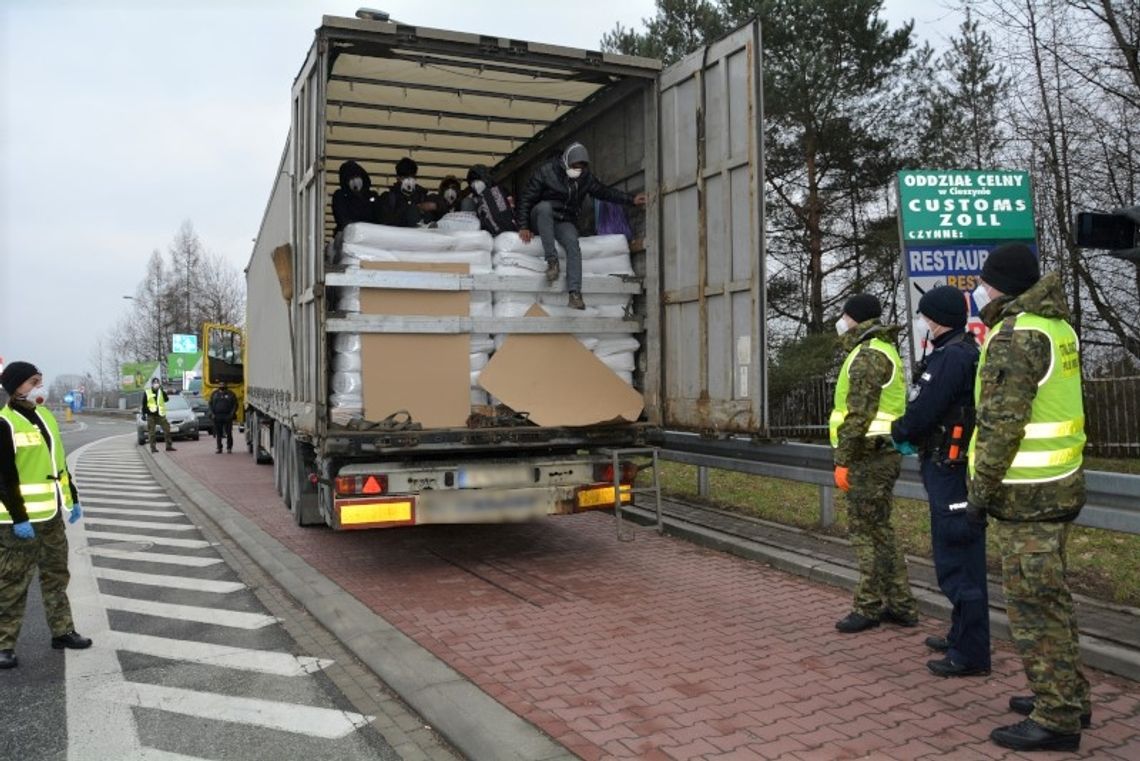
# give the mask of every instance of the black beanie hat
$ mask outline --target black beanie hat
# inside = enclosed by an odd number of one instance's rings
[[[880,317],[882,312],[881,305],[878,299],[870,294],[863,293],[855,295],[847,300],[843,308],[843,313],[849,316],[858,323],[871,319]]]
[[[984,263],[981,275],[983,281],[1004,294],[1011,296],[1018,296],[1026,291],[1040,280],[1040,270],[1037,258],[1029,247],[1023,244],[1005,244],[994,249],[989,255]]]
[[[415,161],[408,157],[404,157],[397,162],[395,168],[397,177],[415,177],[418,173],[418,166]]]
[[[30,378],[41,372],[31,363],[18,361],[8,364],[0,375],[0,384],[9,395],[14,395],[16,390]]]
[[[965,326],[968,318],[966,303],[964,295],[959,289],[944,285],[932,289],[924,294],[919,301],[918,312],[939,325],[951,328],[961,328]]]

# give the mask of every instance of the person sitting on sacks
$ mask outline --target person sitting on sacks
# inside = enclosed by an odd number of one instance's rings
[[[335,223],[334,235],[339,234],[347,225],[358,222],[377,223],[379,219],[378,206],[379,197],[375,191],[371,189],[371,182],[368,174],[357,162],[349,160],[343,163],[339,169],[340,188],[333,195],[332,206]]]
[[[522,193],[518,211],[519,236],[527,244],[533,239],[532,229],[538,230],[547,264],[546,278],[554,283],[560,275],[555,241],[562,245],[567,255],[567,289],[569,293],[568,306],[575,309],[585,309],[581,294],[582,278],[581,252],[578,241],[577,222],[585,196],[620,204],[643,206],[646,202],[646,193],[633,195],[605,185],[590,171],[588,151],[581,143],[572,143],[561,156],[550,160],[540,166],[531,177]]]
[[[470,191],[461,201],[461,210],[475,213],[479,219],[481,228],[494,236],[504,232],[514,232],[518,230],[511,201],[505,191],[493,182],[489,169],[484,165],[479,164],[471,167],[466,176]]]
[[[448,213],[460,210],[460,201],[461,185],[459,179],[453,175],[449,175],[441,181],[437,194],[430,196],[430,200],[435,201],[438,205],[432,216],[433,219],[438,220]]]
[[[384,192],[380,198],[379,220],[381,224],[403,227],[417,227],[435,220],[440,202],[428,198],[426,190],[417,184],[418,164],[408,156],[397,161],[395,168],[397,179],[390,189]]]

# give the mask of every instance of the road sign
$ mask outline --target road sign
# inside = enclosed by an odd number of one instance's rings
[[[173,334],[172,339],[172,350],[174,353],[191,354],[198,352],[198,340],[196,335],[190,334]]]

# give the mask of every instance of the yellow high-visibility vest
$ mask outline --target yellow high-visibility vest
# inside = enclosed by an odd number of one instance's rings
[[[58,423],[50,411],[43,407],[36,407],[34,412],[46,426],[50,436],[45,440],[40,428],[10,407],[0,408],[0,414],[8,423],[12,433],[16,464],[20,481],[19,490],[24,500],[29,522],[43,522],[53,518],[60,506],[70,507],[72,503],[70,486]],[[13,524],[13,519],[6,506],[0,501],[0,524]]]
[[[149,413],[153,414],[157,413],[160,417],[165,417],[166,413],[165,402],[162,394],[154,392],[151,388],[145,390],[147,409]]]
[[[1015,317],[1014,331],[1035,330],[1045,335],[1050,341],[1051,357],[1049,369],[1038,385],[1029,420],[1018,450],[1002,481],[1006,484],[1039,483],[1062,479],[1076,472],[1082,466],[1085,441],[1079,339],[1070,325],[1062,319],[1051,319],[1023,312]],[[989,331],[979,360],[975,390],[975,404],[980,404],[982,372],[986,362],[990,343],[1003,327],[1004,320]],[[968,468],[971,479],[975,474],[975,446],[978,432],[975,428],[968,457]]]
[[[865,348],[881,352],[891,361],[892,375],[882,387],[878,409],[865,435],[869,437],[889,436],[892,422],[902,416],[905,412],[906,390],[902,369],[902,362],[896,347],[888,342],[876,337],[865,343],[861,343],[849,354],[841,368],[834,396],[834,407],[829,419],[830,439],[832,447],[838,446],[838,432],[848,413],[847,400],[850,383],[849,372],[855,357]]]

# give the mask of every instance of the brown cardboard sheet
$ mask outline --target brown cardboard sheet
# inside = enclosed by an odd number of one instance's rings
[[[644,408],[642,394],[627,384],[571,334],[512,334],[494,354],[479,376],[479,384],[513,410],[530,413],[530,420],[541,426],[585,426],[616,421],[636,422]],[[527,317],[547,315],[537,303],[527,313]]]
[[[396,334],[366,333],[361,336],[361,353],[363,388],[363,415],[366,420],[379,421],[400,410],[405,410],[425,428],[465,426],[470,410],[470,338],[468,334]],[[374,315],[430,316],[468,316],[470,311],[470,293],[466,291],[436,291],[375,289],[361,288],[361,314]],[[364,269],[395,271],[468,273],[468,265],[390,262],[361,262]]]

